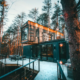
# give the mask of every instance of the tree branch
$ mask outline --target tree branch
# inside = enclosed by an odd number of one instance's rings
[[[80,5],[80,0],[79,1],[75,7],[74,10]]]

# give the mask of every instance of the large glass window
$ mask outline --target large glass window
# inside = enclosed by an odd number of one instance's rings
[[[50,41],[51,39],[51,35],[46,33],[43,33],[43,41]]]
[[[24,28],[22,30],[22,40],[27,40],[28,38],[28,27]]]
[[[39,37],[39,29],[36,29],[36,37]]]

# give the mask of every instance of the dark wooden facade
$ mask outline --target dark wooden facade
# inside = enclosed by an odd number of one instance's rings
[[[21,30],[21,42],[24,44],[36,44],[48,41],[60,39],[64,38],[64,34],[61,33],[57,31],[53,30],[49,28],[33,22],[31,21],[26,22],[22,27]]]
[[[43,57],[46,57],[46,61],[47,60],[50,58],[52,58],[55,63],[58,59],[59,60],[66,61],[69,57],[69,51],[68,47],[69,49],[68,44],[64,39],[58,39],[60,40],[56,40],[45,42],[43,42],[39,44],[32,45],[28,45],[23,47],[23,55],[26,55],[28,57],[33,57],[33,58],[37,57],[38,58],[39,57],[42,61]],[[62,48],[61,46],[60,48],[60,44],[63,44]]]
[[[23,55],[27,55],[25,56],[30,57],[37,58],[38,56],[41,60],[45,57],[46,60],[50,59],[49,58],[53,60],[55,62],[58,60],[64,60],[66,61],[69,57],[69,53],[68,44],[64,39],[64,34],[61,33],[57,31],[53,30],[49,28],[33,22],[31,21],[26,22],[22,27],[21,30],[21,40],[23,41],[21,41],[23,45]],[[60,47],[60,45],[61,44],[64,46]],[[25,47],[24,45],[25,43]]]

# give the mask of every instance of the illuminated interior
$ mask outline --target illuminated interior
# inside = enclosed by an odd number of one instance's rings
[[[25,43],[23,44],[28,43],[26,44],[38,43],[47,41],[51,41],[52,40],[64,38],[64,34],[63,34],[59,32],[44,26],[34,22],[28,20],[28,22],[27,22],[22,26],[21,31],[21,37],[22,43]]]
[[[44,26],[37,23],[31,22],[33,21],[28,21],[29,26],[30,25],[33,25],[37,27],[48,31],[53,33],[58,34],[62,36],[65,36],[63,34],[57,31],[56,31]]]

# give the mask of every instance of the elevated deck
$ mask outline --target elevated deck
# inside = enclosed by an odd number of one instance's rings
[[[57,80],[57,63],[45,61],[40,61],[40,71],[34,79],[35,80]],[[11,61],[8,57],[6,60],[6,66],[17,66],[17,59],[16,61],[14,60]],[[67,80],[73,80],[69,78],[67,76],[67,67],[64,65],[62,65],[63,71],[64,69],[64,73],[66,76]],[[38,61],[35,61],[34,65],[34,69],[35,71],[38,70]],[[24,58],[24,61],[23,65],[27,64],[28,63],[29,63],[29,60],[27,57],[25,60]],[[22,66],[22,60],[18,60],[18,66]],[[4,68],[5,64],[5,59],[1,59],[3,60],[0,60],[1,63],[2,61],[4,65],[3,66]],[[32,63],[30,66],[31,69],[33,69]],[[35,59],[31,59],[30,61],[33,61]],[[26,66],[26,68],[30,67],[28,66],[30,65]]]
[[[16,60],[12,59],[12,61],[10,58],[6,58],[6,61],[5,59],[1,59],[0,62],[4,64],[3,65],[2,67],[9,66],[21,66],[26,64],[29,63],[29,59],[28,58],[21,60]],[[38,66],[37,68],[38,64],[38,61],[35,61],[36,68],[34,67],[35,70],[38,70]],[[31,62],[30,66],[31,69],[33,69],[32,64],[32,63]],[[34,59],[30,59],[30,62],[33,61],[34,61]],[[26,68],[30,67],[29,66],[30,65],[27,66],[26,67]]]

